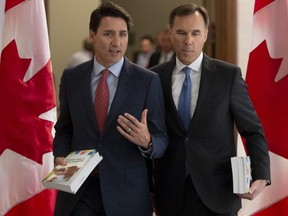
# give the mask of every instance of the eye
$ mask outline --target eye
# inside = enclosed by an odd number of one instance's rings
[[[110,32],[106,32],[105,31],[104,36],[108,36],[107,37],[111,35],[111,33]]]
[[[187,35],[186,34],[186,32],[184,31],[177,31],[176,34],[183,36]]]
[[[120,35],[120,37],[127,37],[128,33],[126,32],[121,32]]]
[[[201,34],[201,32],[199,31],[195,31],[191,34],[194,36],[202,35]]]

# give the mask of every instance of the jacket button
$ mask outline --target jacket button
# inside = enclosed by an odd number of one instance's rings
[[[186,144],[187,143],[189,142],[189,138],[187,136],[185,139]]]

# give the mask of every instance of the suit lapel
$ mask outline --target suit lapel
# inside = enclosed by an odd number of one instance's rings
[[[134,72],[131,67],[132,64],[130,63],[125,59],[120,75],[118,84],[116,92],[109,111],[106,121],[105,126],[104,133],[111,125],[115,118],[118,118],[120,108],[122,107],[131,89],[131,82],[133,82],[134,81],[130,79],[133,77]]]
[[[213,84],[215,76],[216,69],[215,66],[210,58],[205,55],[204,56],[202,66],[202,71],[199,90],[198,98],[197,103],[192,120],[191,124],[193,125],[194,122],[197,122],[198,117],[202,115],[203,113],[201,115],[201,107],[204,107],[208,100],[210,95],[213,88]]]
[[[175,125],[175,130],[179,128],[183,131],[185,131],[185,129],[183,125],[180,117],[178,113],[178,110],[176,106],[173,98],[172,89],[172,78],[174,67],[176,63],[176,58],[173,58],[166,66],[162,68],[160,73],[159,74],[161,77],[162,87],[164,92],[166,107],[166,109],[172,110],[169,113],[172,115],[168,117],[173,120],[173,121]]]
[[[84,79],[82,80],[84,81],[79,83],[79,91],[83,92],[82,101],[83,99],[83,105],[87,111],[88,117],[91,120],[94,127],[97,132],[98,130],[95,113],[94,108],[94,106],[91,93],[91,75],[93,68],[93,58],[90,62],[81,68],[83,75]]]
[[[166,107],[167,110],[170,110],[169,114],[172,115],[168,117],[173,124],[174,122],[173,126],[175,131],[180,129],[179,133],[186,133],[185,129],[183,125],[173,98],[172,91],[172,75],[174,67],[176,63],[176,58],[174,57],[167,65],[161,68],[159,74],[161,78],[162,86],[164,92]],[[205,55],[204,56],[202,66],[200,85],[197,103],[190,125],[190,128],[194,126],[195,129],[195,123],[201,114],[201,107],[204,106],[208,99],[211,92],[215,74],[216,69],[211,59]]]

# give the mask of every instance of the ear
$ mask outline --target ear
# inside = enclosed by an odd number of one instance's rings
[[[92,42],[93,44],[94,40],[95,33],[90,29],[89,32],[89,36],[90,42]]]
[[[206,29],[205,34],[205,39],[204,43],[205,43],[208,37],[208,29]]]

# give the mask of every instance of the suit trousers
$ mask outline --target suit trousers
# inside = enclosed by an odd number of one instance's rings
[[[225,214],[222,214],[214,212],[207,207],[201,200],[192,182],[190,175],[186,177],[185,188],[185,193],[183,211],[180,216],[237,216],[237,212]]]
[[[99,177],[93,176],[89,176],[87,180],[85,181],[89,181],[80,199],[77,203],[71,215],[72,216],[106,216],[104,208],[102,199],[101,192]]]

